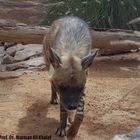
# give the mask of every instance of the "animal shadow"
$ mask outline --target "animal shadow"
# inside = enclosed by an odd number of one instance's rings
[[[50,107],[50,104],[45,102],[41,100],[38,100],[27,109],[27,111],[26,116],[20,119],[18,125],[18,130],[16,136],[32,136],[32,137],[36,135],[37,137],[39,136],[43,136],[43,138],[35,138],[38,139],[44,139],[48,140],[48,139],[49,135],[51,138],[49,140],[63,140],[55,135],[56,128],[58,127],[58,121],[56,119],[52,118],[48,118],[47,116],[49,107]],[[45,137],[46,135],[46,139]]]

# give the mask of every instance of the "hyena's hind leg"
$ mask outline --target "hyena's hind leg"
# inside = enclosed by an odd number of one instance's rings
[[[50,103],[56,105],[54,104],[58,104],[58,100],[57,93],[56,89],[53,83],[51,81],[51,99]]]

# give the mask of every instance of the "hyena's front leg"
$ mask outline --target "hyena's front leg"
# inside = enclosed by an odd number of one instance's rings
[[[60,106],[60,125],[56,132],[56,135],[61,136],[61,137],[66,136],[66,132],[67,120],[68,114],[66,109],[61,105]]]
[[[50,103],[53,104],[58,104],[58,100],[57,93],[56,89],[52,81],[51,83],[51,99]]]
[[[74,120],[67,133],[67,136],[70,137],[75,137],[78,132],[79,129],[84,117],[84,103],[85,105],[84,100],[84,96],[86,95],[83,95],[80,99],[77,109],[77,110]]]

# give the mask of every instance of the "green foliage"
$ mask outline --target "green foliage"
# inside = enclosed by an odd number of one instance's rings
[[[129,21],[140,16],[140,0],[44,0],[44,3],[49,3],[47,4],[54,3],[58,3],[58,4],[49,7],[48,12],[46,19],[41,23],[45,25],[49,25],[51,24],[53,20],[57,19],[63,16],[70,15],[77,16],[81,18],[87,22],[91,27],[98,28],[118,28],[131,29],[135,29],[139,30],[140,28],[140,24],[137,24],[129,26],[127,24]],[[62,3],[59,4],[59,1],[60,2]]]

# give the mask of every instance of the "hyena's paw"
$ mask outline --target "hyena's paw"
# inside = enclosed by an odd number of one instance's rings
[[[54,99],[50,101],[50,104],[55,105],[59,104],[58,103],[58,99]]]
[[[66,130],[66,128],[64,127],[59,127],[55,133],[57,136],[63,137],[67,135]]]

